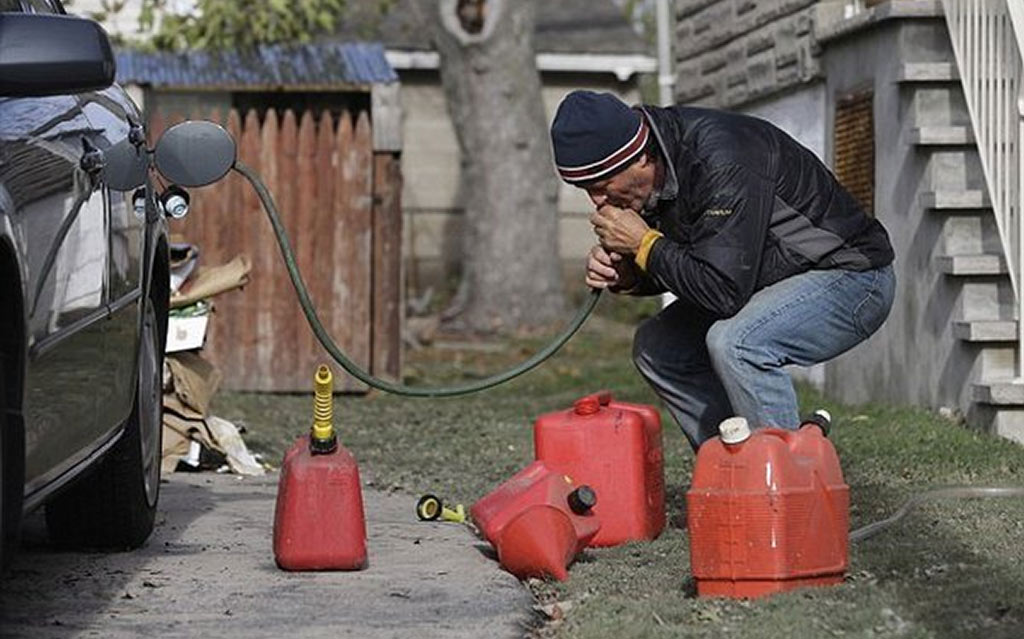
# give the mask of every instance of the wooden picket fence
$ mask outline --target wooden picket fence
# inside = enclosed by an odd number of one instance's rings
[[[260,174],[275,198],[299,265],[322,323],[345,353],[362,367],[380,376],[398,378],[401,364],[401,177],[397,153],[374,153],[369,114],[343,112],[337,120],[326,110],[317,118],[310,111],[298,115],[289,110],[281,117],[271,108],[261,122],[256,112],[209,113],[205,119],[223,123],[239,144],[239,160]],[[269,222],[254,191],[242,177],[232,171],[228,178],[208,187],[192,190],[192,208],[185,220],[171,223],[171,232],[200,247],[200,266],[222,265],[241,253],[252,259],[250,282],[241,290],[217,296],[203,355],[223,371],[225,388],[255,391],[310,391],[316,365],[330,361],[302,314]],[[336,391],[365,391],[365,386],[333,365]],[[154,112],[148,125],[154,138],[169,126],[186,118]]]

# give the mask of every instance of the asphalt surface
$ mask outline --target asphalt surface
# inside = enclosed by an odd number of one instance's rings
[[[522,637],[530,623],[530,596],[517,580],[497,567],[486,546],[461,524],[420,522],[414,517],[415,498],[365,490],[370,568],[357,572],[288,573],[275,567],[271,544],[277,474],[258,479],[214,474],[174,474],[163,484],[156,530],[144,547],[132,552],[107,554],[59,552],[47,546],[44,522],[37,513],[26,522],[22,551],[0,584],[0,637],[206,637],[224,639],[235,637],[357,637],[370,639],[390,637]]]

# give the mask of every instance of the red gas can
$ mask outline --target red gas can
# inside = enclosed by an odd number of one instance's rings
[[[366,532],[360,480],[356,461],[349,451],[339,445],[331,452],[314,454],[311,448],[311,439],[308,435],[299,438],[286,454],[282,465],[276,504],[273,543],[275,558],[279,567],[288,570],[357,570],[367,567]]]
[[[743,418],[731,418],[720,426],[721,435],[704,443],[697,454],[692,486],[686,496],[692,570],[701,596],[755,597],[805,586],[841,583],[848,564],[848,492],[835,450],[818,425],[805,424],[797,431],[766,428],[751,434]]]
[[[662,532],[665,522],[664,470],[660,415],[654,407],[614,401],[608,390],[578,399],[572,409],[549,413],[537,419],[534,426],[535,457],[550,467],[594,488],[600,498],[594,510],[601,522],[601,529],[591,542],[591,546],[612,546],[629,541],[654,539]]]
[[[569,476],[553,471],[541,462],[534,462],[470,507],[470,515],[485,537],[496,548],[501,566],[519,578],[551,576],[563,581],[568,578],[567,567],[599,530],[600,522],[592,511],[597,496],[589,486],[578,486]]]

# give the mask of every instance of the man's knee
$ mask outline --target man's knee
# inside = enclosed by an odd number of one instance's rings
[[[659,315],[647,319],[640,324],[635,333],[633,344],[633,362],[642,375],[650,381],[653,377],[663,378],[668,377],[674,378],[706,372],[711,367],[704,344],[706,326],[693,324],[685,325],[686,318],[680,318],[663,310]]]
[[[708,331],[706,338],[706,344],[710,358],[716,370],[721,371],[752,366],[759,369],[766,370],[782,366],[785,362],[778,349],[771,339],[767,339],[757,331],[750,331],[748,325],[731,318],[714,323]]]
[[[657,317],[650,317],[643,321],[636,330],[634,335],[632,357],[634,365],[646,378],[650,372],[658,367],[654,355],[658,350],[655,344],[658,340],[654,337],[658,331]]]
[[[727,365],[739,358],[736,347],[738,338],[730,322],[725,319],[712,325],[708,330],[705,341],[709,355],[715,367],[719,369],[722,365]]]

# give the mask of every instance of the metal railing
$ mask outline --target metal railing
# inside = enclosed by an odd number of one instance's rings
[[[1024,225],[1022,218],[1022,185],[1024,179],[1021,142],[1024,138],[1024,86],[1022,82],[1022,56],[1024,52],[1024,0],[943,0],[943,7],[980,156],[989,195],[1017,303],[1018,344],[1017,355],[1017,382],[1024,381]]]

